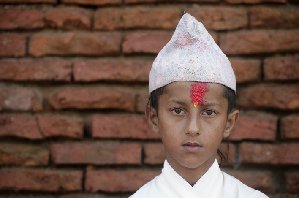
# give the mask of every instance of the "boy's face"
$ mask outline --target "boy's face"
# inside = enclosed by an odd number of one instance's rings
[[[159,98],[158,115],[153,108],[147,115],[150,124],[154,130],[160,133],[165,150],[168,162],[176,169],[194,169],[209,166],[213,163],[217,154],[217,150],[223,138],[228,136],[233,127],[238,115],[238,111],[234,111],[227,115],[228,102],[224,95],[224,86],[212,83],[206,83],[202,88],[200,97],[202,97],[200,104],[194,104],[194,87],[196,86],[194,82],[175,82],[166,86],[163,93]]]

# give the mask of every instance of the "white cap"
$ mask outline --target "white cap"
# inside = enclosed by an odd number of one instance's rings
[[[159,53],[153,63],[149,76],[149,92],[151,92],[170,83],[177,81],[192,81],[218,83],[227,86],[236,92],[236,78],[230,62],[226,56],[215,42],[202,23],[198,21],[192,16],[186,12],[181,18],[171,39],[163,48]]]

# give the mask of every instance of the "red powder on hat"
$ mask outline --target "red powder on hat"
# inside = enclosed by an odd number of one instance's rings
[[[191,85],[191,96],[192,102],[194,105],[195,106],[201,105],[203,102],[203,98],[205,93],[208,92],[207,83],[201,82],[197,82]]]

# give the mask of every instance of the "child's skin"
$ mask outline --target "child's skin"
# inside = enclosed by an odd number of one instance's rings
[[[203,104],[199,105],[193,105],[191,94],[191,86],[196,82],[173,82],[165,87],[163,94],[159,97],[158,106],[158,113],[148,105],[146,113],[147,119],[152,129],[160,134],[164,147],[167,160],[177,173],[183,177],[186,181],[192,185],[196,183],[201,176],[206,172],[213,163],[217,155],[217,151],[223,138],[228,137],[237,119],[239,114],[238,110],[234,110],[227,115],[228,103],[227,98],[224,97],[224,89],[223,85],[212,83],[207,83],[207,91],[203,96]]]

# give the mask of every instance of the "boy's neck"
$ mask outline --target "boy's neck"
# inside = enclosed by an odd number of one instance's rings
[[[173,169],[184,179],[192,186],[194,186],[199,179],[207,172],[214,162],[216,158],[215,156],[215,158],[211,158],[204,163],[200,166],[196,168],[189,168],[181,166],[178,166],[177,163],[173,163],[172,160],[173,159],[167,159],[167,160]]]

